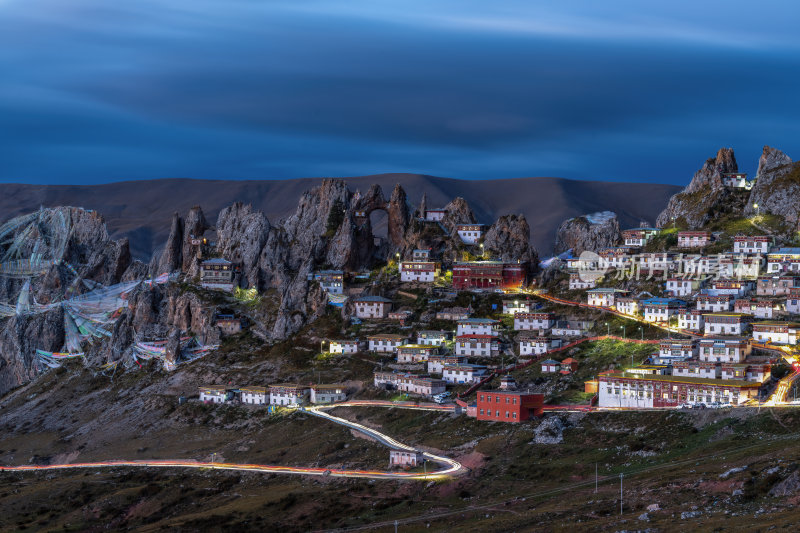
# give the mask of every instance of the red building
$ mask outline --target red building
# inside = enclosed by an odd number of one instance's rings
[[[540,393],[533,393],[521,391],[495,390],[479,391],[477,397],[477,420],[500,421],[516,423],[534,418],[543,414],[544,395]]]
[[[523,288],[527,281],[528,263],[508,263],[492,261],[481,261],[477,262],[458,263],[454,265],[452,270],[453,274],[452,282],[454,288],[458,290],[476,288],[486,289],[501,288]]]

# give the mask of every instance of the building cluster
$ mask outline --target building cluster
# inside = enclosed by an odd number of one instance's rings
[[[568,259],[569,289],[585,291],[585,304],[656,324],[695,339],[665,339],[646,365],[602,373],[590,386],[596,388],[600,407],[672,407],[688,404],[741,404],[757,397],[763,385],[772,376],[768,357],[754,355],[753,347],[777,348],[796,345],[800,325],[792,320],[800,311],[800,248],[775,247],[773,237],[766,235],[734,236],[732,249],[714,256],[687,252],[706,248],[723,235],[702,231],[677,231],[677,250],[666,252],[645,252],[641,250],[663,230],[643,225],[623,232],[624,245],[599,251],[599,259]],[[664,292],[660,295],[637,295],[614,287],[599,287],[585,272],[596,268],[605,272],[603,279],[623,279],[616,274],[631,273],[634,266],[644,272],[662,274]],[[738,187],[746,183],[745,175],[731,175],[729,186]],[[562,371],[551,361],[545,361],[548,371]]]
[[[317,384],[307,385],[282,383],[266,386],[257,386],[237,387],[222,385],[211,385],[199,387],[199,398],[201,402],[217,404],[237,403],[254,405],[296,407],[311,404],[327,404],[341,402],[347,399],[348,390],[346,386],[341,384]]]

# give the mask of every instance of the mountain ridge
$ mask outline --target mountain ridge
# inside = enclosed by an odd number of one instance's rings
[[[146,259],[165,242],[173,214],[200,204],[211,220],[215,220],[220,210],[237,201],[253,204],[254,209],[263,211],[272,222],[290,216],[303,192],[321,183],[324,177],[280,180],[211,180],[180,178],[126,181],[92,185],[58,185],[0,184],[0,218],[5,220],[44,206],[74,205],[96,210],[105,217],[112,238],[128,237],[134,257]],[[441,207],[458,195],[465,198],[481,222],[489,224],[503,214],[524,214],[531,225],[531,243],[544,254],[552,249],[557,228],[565,219],[597,211],[610,210],[617,213],[623,227],[635,225],[641,220],[653,221],[672,195],[680,190],[679,186],[662,184],[586,181],[547,177],[528,177],[491,180],[470,180],[404,173],[388,173],[344,178],[349,186],[364,193],[375,182],[388,194],[397,182],[406,189],[410,204],[418,205],[423,192],[428,193],[428,207]]]

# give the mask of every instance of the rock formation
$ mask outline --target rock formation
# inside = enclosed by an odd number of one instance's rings
[[[741,192],[732,190],[724,186],[721,180],[721,174],[727,172],[738,172],[738,166],[732,148],[721,148],[715,158],[708,159],[701,168],[696,172],[688,186],[681,192],[675,195],[670,199],[666,209],[658,217],[656,223],[658,227],[665,227],[675,222],[692,229],[700,228],[713,219],[726,214],[739,215],[743,214],[747,200],[747,196]]]
[[[493,260],[508,261],[514,261],[518,260],[536,265],[538,261],[538,256],[535,249],[530,244],[530,228],[524,215],[503,215],[486,231],[484,238],[484,250]]]
[[[604,212],[567,219],[562,223],[557,232],[554,249],[555,254],[559,254],[571,249],[574,256],[578,256],[585,250],[596,252],[604,248],[612,247],[619,243],[621,239],[620,227],[616,214],[609,212]]]
[[[759,163],[756,178],[746,209],[746,214],[751,215],[757,211],[761,213],[770,213],[780,215],[795,228],[800,220],[800,167],[781,151],[765,145]],[[758,204],[758,210],[753,206]]]

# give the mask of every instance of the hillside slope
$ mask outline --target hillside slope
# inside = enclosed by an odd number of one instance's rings
[[[104,215],[112,238],[129,237],[134,257],[146,258],[167,239],[173,212],[184,212],[195,205],[201,205],[210,220],[215,220],[220,210],[236,201],[250,203],[273,221],[293,213],[302,192],[319,184],[322,177],[285,180],[238,181],[174,179],[123,182],[99,185],[46,185],[0,184],[0,219],[6,219],[45,206],[74,205],[96,210]],[[378,183],[387,195],[398,182],[407,191],[410,202],[417,205],[423,193],[427,193],[429,207],[442,206],[456,196],[464,196],[480,221],[489,224],[503,214],[523,213],[530,223],[532,244],[545,255],[552,249],[557,228],[567,218],[608,209],[617,213],[623,227],[635,225],[642,219],[653,222],[670,197],[679,191],[679,187],[668,185],[581,181],[547,177],[494,180],[461,180],[414,174],[381,174],[346,179],[351,188],[366,192],[371,184]]]

